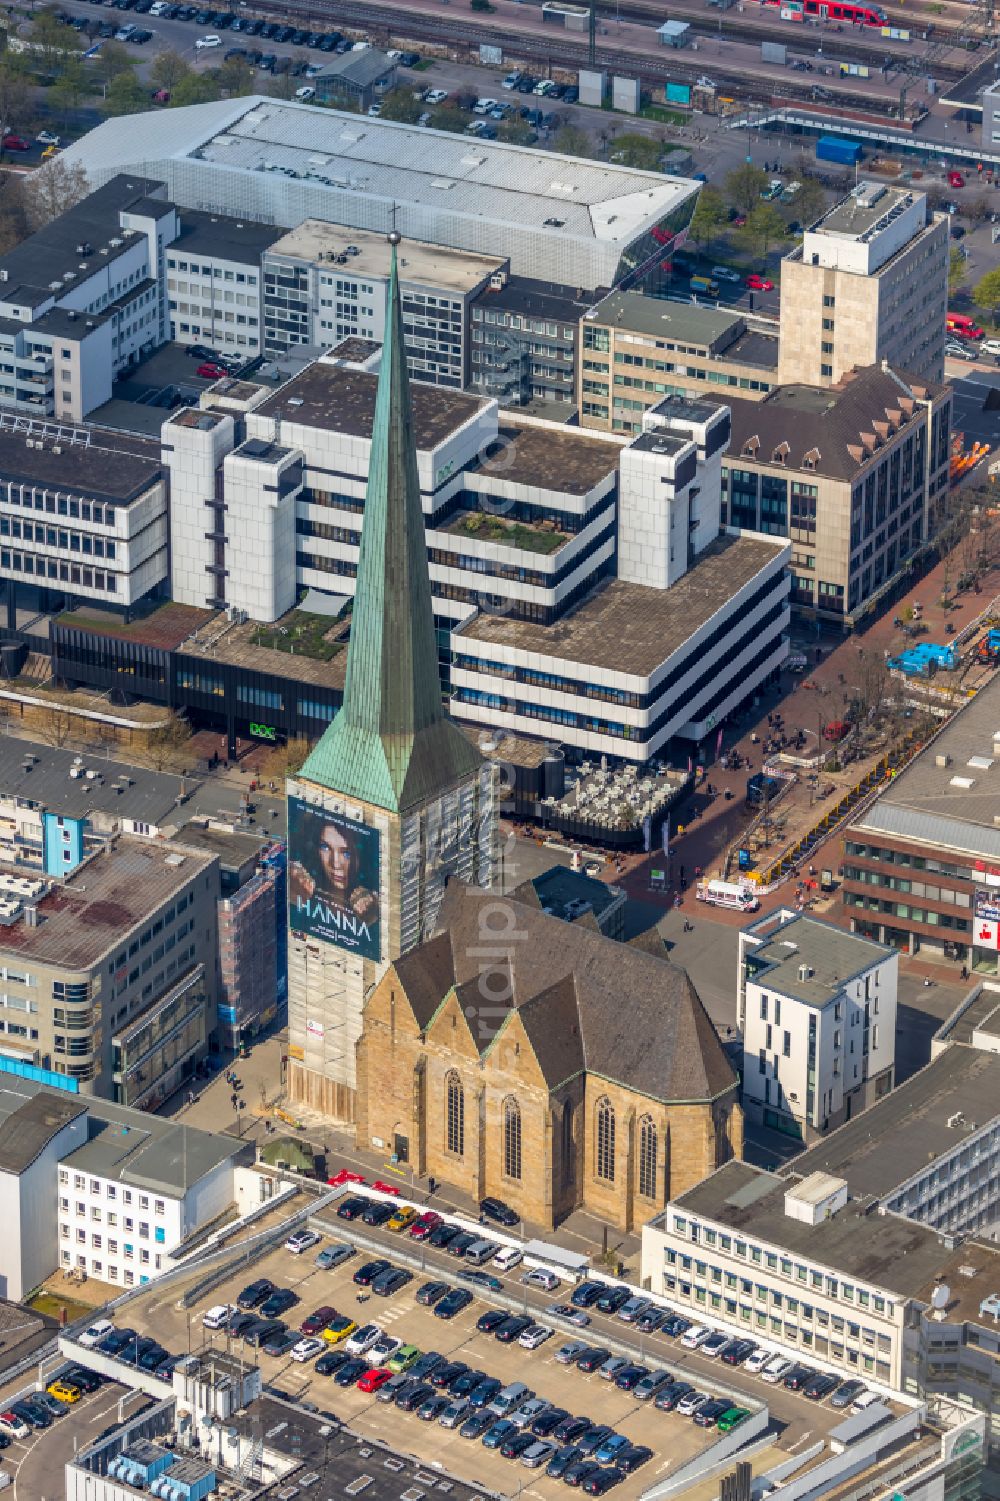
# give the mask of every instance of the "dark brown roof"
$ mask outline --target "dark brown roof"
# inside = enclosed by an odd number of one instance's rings
[[[289,423],[342,432],[355,437],[371,440],[378,376],[344,365],[314,363],[285,383],[257,409],[260,415],[279,418]],[[435,448],[486,406],[484,398],[414,381],[411,390],[412,430],[417,449]]]
[[[453,984],[483,1056],[506,1024],[505,1008],[516,1008],[551,1089],[583,1071],[611,1080],[650,1098],[665,1101],[704,1101],[734,1088],[735,1076],[692,982],[684,970],[643,949],[618,943],[577,923],[569,924],[515,898],[517,922],[499,931],[486,907],[496,902],[495,895],[451,881],[442,904],[438,936],[396,963],[397,972],[411,1001],[419,1025],[424,1029]],[[490,955],[488,974],[483,969],[484,941]],[[488,1025],[476,1026],[477,1002]]]
[[[849,480],[899,431],[921,416],[924,409],[917,403],[943,395],[947,388],[898,371],[894,372],[873,366],[851,369],[833,386],[781,385],[758,402],[727,395],[726,402],[732,412],[732,434],[728,461],[737,465],[745,457],[756,464]],[[788,446],[782,463],[771,458],[782,445]]]

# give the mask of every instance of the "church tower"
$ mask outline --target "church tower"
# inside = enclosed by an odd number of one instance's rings
[[[341,708],[287,789],[289,881],[289,1096],[337,1120],[352,1121],[355,1108],[355,1051],[365,999],[390,962],[425,940],[433,931],[448,875],[485,887],[492,883],[496,838],[494,772],[443,710],[425,536],[414,444],[397,266],[398,233],[393,231],[386,328],[378,382],[344,696]]]

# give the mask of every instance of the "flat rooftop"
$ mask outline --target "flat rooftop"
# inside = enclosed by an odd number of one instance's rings
[[[621,888],[557,864],[525,883],[532,887],[544,910],[558,917],[566,917],[566,907],[578,902],[588,902],[597,916],[619,901],[623,894]],[[519,895],[515,889],[514,898]]]
[[[292,424],[319,428],[369,440],[372,432],[378,376],[374,374],[320,361],[310,365],[287,382],[256,409],[257,413]],[[486,399],[417,382],[411,382],[410,392],[413,438],[418,449],[434,449],[490,403]]]
[[[273,842],[267,835],[227,829],[205,821],[185,824],[177,835],[177,841],[186,847],[201,850],[218,858],[221,866],[231,868],[239,868],[258,858]]]
[[[391,248],[385,235],[319,220],[307,219],[296,228],[284,234],[270,246],[270,254],[320,264],[332,274],[366,275],[388,281]],[[412,285],[429,286],[464,295],[476,292],[484,281],[506,264],[504,259],[444,247],[407,238],[399,244],[398,271],[401,286]],[[338,269],[336,257],[345,254],[346,260]]]
[[[862,1214],[850,1202],[838,1213],[814,1226],[785,1216],[784,1195],[796,1185],[798,1174],[781,1176],[733,1159],[675,1200],[672,1206],[654,1219],[651,1224],[664,1226],[675,1208],[722,1225],[830,1269],[901,1296],[911,1296],[935,1276],[947,1256],[939,1236],[927,1227],[893,1216]]]
[[[476,306],[484,308],[493,307],[530,316],[549,319],[558,319],[572,328],[574,336],[579,319],[590,309],[601,294],[578,287],[553,283],[541,283],[533,279],[514,274],[508,275],[501,288],[485,287],[476,298]]]
[[[115,819],[140,821],[155,827],[174,822],[183,796],[192,792],[198,784],[172,775],[62,749],[4,737],[0,741],[0,790],[3,794],[69,817],[83,818],[99,813]]]
[[[997,83],[997,72],[1000,55],[992,49],[985,60],[957,81],[941,85],[940,102],[946,106],[953,106],[981,115],[983,110],[982,93]]]
[[[219,214],[186,209],[181,213],[181,234],[166,249],[168,265],[174,266],[178,259],[197,254],[255,267],[259,265],[262,255],[283,233],[279,227],[249,219],[239,219]]]
[[[935,1042],[953,1042],[971,1044],[975,1032],[983,1031],[990,1035],[1000,1035],[1000,995],[994,990],[983,987],[973,1001],[945,1019],[935,1035]]]
[[[1000,728],[1000,677],[994,678],[956,714],[899,776],[895,777],[853,827],[870,834],[884,834],[994,862],[1000,859],[1000,828],[995,821],[1000,802],[1000,757],[994,757],[993,736]]]
[[[796,913],[772,930],[760,947],[746,949],[746,958],[756,967],[754,978],[781,993],[809,1005],[821,1007],[840,991],[848,980],[883,959],[889,958],[891,951],[876,942],[851,933],[813,916]],[[813,972],[803,980],[798,971],[803,964]],[[766,981],[760,972],[766,967]]]
[[[114,636],[124,640],[131,640],[146,646],[169,651],[177,649],[188,637],[211,621],[219,618],[217,612],[166,600],[141,618],[125,622],[120,615],[103,611],[95,605],[68,611],[57,617],[55,623],[58,627]]]
[[[978,1129],[1000,1113],[1000,1055],[953,1044],[882,1099],[793,1160],[795,1172],[803,1177],[819,1171],[847,1180],[852,1197],[884,1199],[938,1157],[962,1147],[974,1124]],[[962,1122],[948,1125],[959,1114]]]
[[[776,370],[778,365],[779,345],[778,335],[751,329],[742,334],[724,350],[724,357],[727,361],[771,371]]]
[[[832,208],[810,228],[810,232],[852,240],[857,240],[868,237],[879,223],[893,210],[904,206],[917,196],[911,189],[891,186],[881,182],[861,180],[855,191]]]
[[[948,1288],[950,1296],[944,1310],[947,1321],[952,1324],[964,1319],[994,1329],[996,1321],[991,1314],[979,1312],[985,1299],[1000,1295],[1000,1247],[981,1241],[967,1241],[943,1260],[938,1272],[914,1295],[919,1302],[930,1308],[932,1294],[942,1283]]]
[[[37,904],[38,926],[27,926],[22,915],[13,924],[0,928],[0,954],[73,970],[87,970],[162,904],[212,863],[212,856],[144,839],[119,836],[114,842],[82,863],[63,883],[56,883]],[[3,872],[23,877],[22,867]]]
[[[565,494],[586,496],[617,470],[621,449],[620,441],[596,438],[577,429],[556,429],[520,422],[514,413],[501,412],[497,444],[489,447],[480,459],[479,472],[507,482]]]
[[[254,622],[228,627],[221,636],[214,626],[209,630],[190,636],[184,644],[184,654],[193,657],[205,656],[213,660],[228,662],[246,669],[342,691],[346,674],[347,651],[342,644],[330,655],[310,656],[308,644],[293,652],[266,644],[269,638],[274,641],[280,640],[281,620],[269,625],[260,625]],[[332,629],[338,622],[331,616],[329,624]]]
[[[458,640],[477,640],[579,665],[600,667],[629,677],[648,678],[732,599],[733,595],[770,565],[785,550],[784,542],[724,535],[701,552],[695,565],[667,591],[611,580],[554,625],[547,626],[483,613],[455,631]]]
[[[727,347],[746,327],[744,317],[717,308],[656,298],[635,292],[616,292],[604,298],[586,317],[586,321],[648,335],[668,345],[682,344],[701,347],[713,351]]]
[[[107,429],[82,426],[64,429],[60,435],[58,424],[49,423],[30,433],[0,426],[0,471],[5,481],[55,490],[125,506],[144,496],[163,476],[159,445],[151,440],[117,434]],[[82,434],[84,441],[71,441],[69,432]]]
[[[0,1081],[0,1171],[19,1175],[30,1166],[54,1137],[66,1126],[87,1112],[87,1104],[77,1096],[54,1090],[43,1090],[26,1097],[11,1080],[11,1076],[5,1074]]]

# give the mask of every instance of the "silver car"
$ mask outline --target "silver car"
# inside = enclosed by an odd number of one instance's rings
[[[571,1341],[561,1346],[555,1355],[556,1362],[568,1365],[572,1365],[581,1354],[589,1347],[585,1341]]]
[[[598,1369],[598,1374],[607,1381],[614,1381],[622,1370],[633,1362],[624,1357],[616,1356],[609,1356]]]
[[[449,1429],[453,1429],[459,1426],[471,1412],[471,1404],[468,1397],[461,1397],[451,1401],[441,1414],[439,1422],[442,1427]]]
[[[559,1451],[559,1444],[546,1440],[538,1440],[521,1454],[521,1464],[530,1469],[536,1469],[548,1463],[551,1458]]]

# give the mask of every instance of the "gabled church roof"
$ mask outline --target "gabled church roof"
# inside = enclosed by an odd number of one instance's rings
[[[425,536],[416,463],[397,268],[396,239],[392,241],[386,329],[378,384],[343,705],[302,767],[301,777],[392,812],[403,812],[460,781],[478,768],[482,759],[470,741],[446,716],[442,703]]]
[[[449,882],[439,916],[439,933],[396,964],[397,971],[420,1027],[425,1031],[453,986],[483,1057],[515,1009],[551,1089],[584,1071],[663,1102],[698,1102],[712,1099],[735,1087],[736,1077],[688,973],[663,957],[545,914],[536,906],[508,897],[517,921],[498,929],[492,918],[497,900],[495,893],[485,893],[454,880]]]

